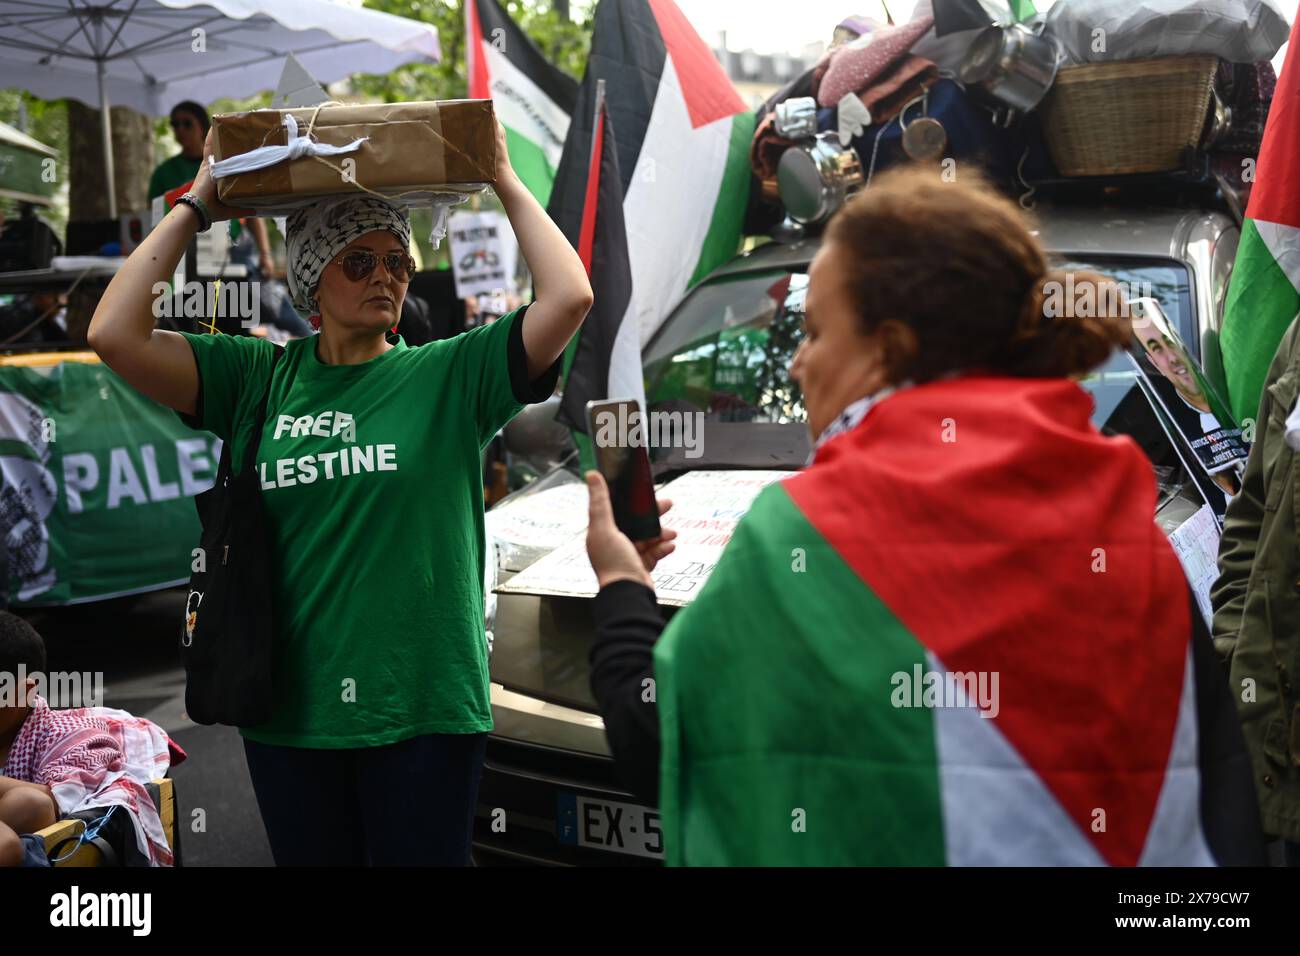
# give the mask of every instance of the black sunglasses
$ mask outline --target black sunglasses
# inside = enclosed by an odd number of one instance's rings
[[[185,128],[196,124],[196,121],[190,118],[182,118],[178,120],[174,119],[170,120],[170,125],[173,130]]]
[[[416,263],[412,256],[404,252],[389,252],[381,257],[367,250],[353,250],[334,260],[341,265],[345,276],[354,282],[363,280],[373,272],[381,258],[388,272],[397,282],[408,283],[416,271]]]

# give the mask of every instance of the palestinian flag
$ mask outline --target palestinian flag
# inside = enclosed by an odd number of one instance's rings
[[[1300,310],[1300,188],[1300,41],[1300,18],[1292,27],[1288,51],[1269,112],[1227,298],[1220,341],[1229,401],[1234,417],[1242,422],[1256,418],[1268,368],[1283,335]]]
[[[559,419],[577,432],[586,433],[586,402],[611,397],[636,399],[645,408],[639,339],[626,333],[635,325],[623,322],[631,298],[632,282],[624,219],[622,186],[617,147],[606,100],[600,96],[587,180],[587,190],[576,249],[589,275],[593,291],[593,305],[578,336],[572,340],[565,356],[565,382]],[[584,452],[583,465],[593,464]]]
[[[972,376],[906,388],[876,404],[859,426],[823,444],[809,469],[760,492],[695,602],[672,619],[654,652],[662,742],[660,805],[667,861],[678,865],[1192,865],[1262,863],[1264,846],[1250,770],[1233,701],[1177,557],[1154,521],[1156,486],[1149,461],[1128,437],[1103,438],[1090,423],[1091,398],[1071,381]]]
[[[597,302],[581,333],[612,342],[624,336],[636,346],[636,368],[621,372],[604,367],[601,353],[592,353],[597,366],[580,370],[594,381],[640,375],[639,350],[694,283],[737,252],[750,183],[748,153],[755,121],[710,50],[671,0],[602,0],[595,12],[592,44],[587,68],[548,211],[576,247],[579,241],[589,187],[597,84],[606,83],[609,118],[618,138],[617,150],[631,287],[617,315],[601,305],[598,271],[592,270]],[[592,397],[627,397],[612,391]],[[571,425],[586,430],[580,419]]]
[[[490,98],[505,130],[510,161],[523,183],[542,205],[547,205],[567,133],[577,91],[577,83],[549,62],[495,0],[463,0],[466,17],[466,54],[470,98]]]

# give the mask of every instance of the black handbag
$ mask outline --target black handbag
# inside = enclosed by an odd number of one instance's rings
[[[258,409],[255,429],[241,469],[232,474],[230,440],[224,443],[214,486],[194,497],[202,526],[200,549],[190,581],[180,652],[187,679],[185,698],[187,716],[197,723],[254,726],[267,722],[272,714],[271,656],[273,637],[273,565],[264,504],[254,461],[266,419],[270,378]],[[285,349],[277,348],[271,371],[272,378]]]

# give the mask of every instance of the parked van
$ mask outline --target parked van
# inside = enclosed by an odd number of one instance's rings
[[[657,813],[631,796],[617,779],[589,681],[588,656],[592,633],[588,599],[503,593],[496,596],[492,618],[491,697],[494,720],[478,802],[474,850],[478,863],[513,862],[552,864],[655,864],[663,853]],[[820,241],[809,237],[790,243],[769,242],[718,269],[688,295],[643,350],[648,409],[694,409],[704,414],[706,440],[699,458],[670,450],[653,461],[657,482],[691,471],[799,469],[812,449],[799,390],[787,371],[798,341],[807,269]],[[1224,391],[1218,337],[1239,228],[1228,215],[1211,209],[1113,207],[1075,204],[1039,207],[1040,240],[1060,267],[1095,270],[1156,298],[1211,382]],[[1082,384],[1094,396],[1097,427],[1133,436],[1151,460],[1160,488],[1156,519],[1169,534],[1204,504],[1184,463],[1195,460],[1166,433],[1138,386],[1136,369],[1121,351]],[[586,495],[575,465],[557,468],[500,503],[488,516],[488,535],[496,535],[495,583],[502,584],[552,547],[585,528]],[[552,540],[509,540],[511,523],[493,516],[540,494],[556,534]],[[538,432],[526,416],[554,414],[544,407],[521,414],[517,428]]]

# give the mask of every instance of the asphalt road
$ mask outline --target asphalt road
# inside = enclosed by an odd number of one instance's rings
[[[46,639],[49,671],[103,672],[104,706],[123,709],[158,723],[188,755],[188,759],[172,770],[180,810],[182,863],[186,866],[271,866],[273,862],[249,780],[241,739],[234,728],[197,725],[186,717],[184,707],[184,675],[177,645],[185,592],[175,589],[90,605],[22,612]]]

